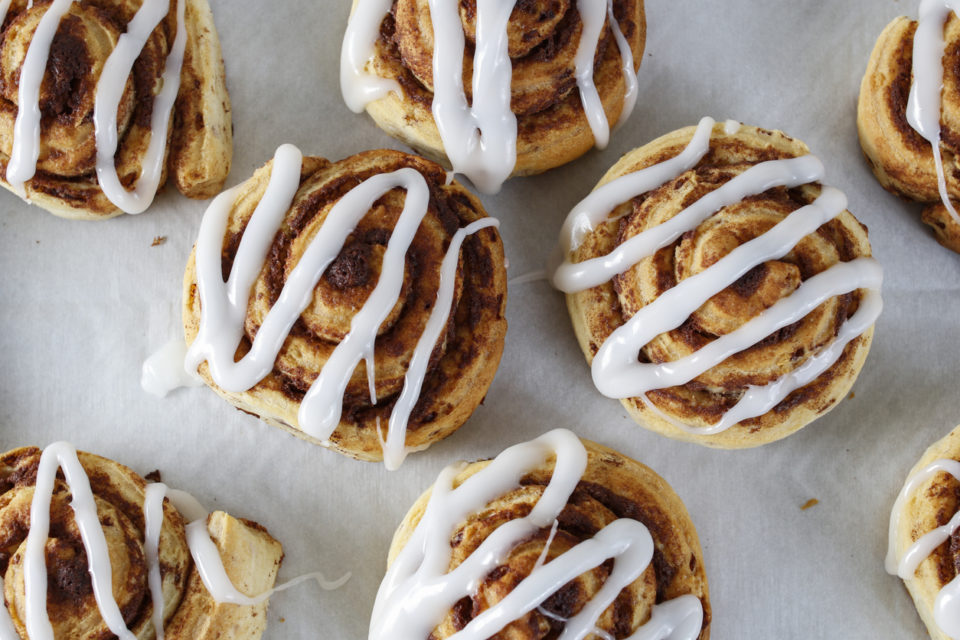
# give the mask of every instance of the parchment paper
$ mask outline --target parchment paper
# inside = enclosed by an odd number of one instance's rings
[[[188,201],[170,187],[147,213],[98,223],[62,221],[3,192],[0,196],[0,449],[67,439],[79,447],[123,462],[144,474],[158,468],[169,485],[191,491],[206,504],[261,522],[285,545],[284,578],[319,569],[334,578],[351,571],[349,584],[332,593],[307,584],[272,598],[266,638],[364,638],[392,532],[411,503],[450,461],[493,456],[507,446],[563,425],[647,463],[669,480],[688,506],[703,543],[712,597],[714,638],[920,638],[925,633],[904,588],[883,570],[887,520],[894,496],[922,451],[959,422],[957,320],[960,316],[960,257],[940,247],[919,220],[919,206],[898,201],[879,187],[860,154],[855,125],[855,100],[870,51],[883,26],[902,12],[916,16],[917,2],[888,0],[648,0],[648,44],[640,73],[642,93],[631,121],[613,136],[610,147],[542,176],[510,181],[498,196],[482,198],[489,212],[500,219],[512,277],[543,268],[565,215],[623,152],[707,115],[780,129],[807,142],[828,168],[828,181],[847,192],[850,208],[869,228],[874,251],[886,269],[885,306],[871,352],[851,398],[793,437],[755,450],[727,452],[672,441],[634,426],[617,402],[599,396],[574,338],[562,297],[542,281],[512,287],[509,298],[507,349],[486,401],[458,433],[392,472],[307,444],[235,410],[206,388],[182,390],[161,401],[138,386],[142,360],[178,333],[181,275],[206,203]],[[335,160],[371,147],[403,147],[341,103],[338,80],[339,49],[350,2],[212,0],[226,61],[236,136],[231,186],[245,179],[285,141]],[[813,509],[800,508],[810,497],[820,501]],[[166,236],[164,245],[150,247],[155,236]]]

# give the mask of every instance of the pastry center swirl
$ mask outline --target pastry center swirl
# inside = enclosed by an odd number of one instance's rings
[[[130,2],[111,3],[85,2],[72,4],[61,20],[52,43],[39,94],[40,132],[38,170],[59,176],[76,177],[93,174],[96,166],[96,143],[93,118],[97,86],[106,62],[136,10]],[[13,15],[5,31],[0,51],[0,152],[10,157],[13,149],[13,128],[18,109],[20,76],[24,61],[38,26],[48,7],[48,3],[38,3]],[[158,80],[162,73],[168,44],[162,23],[150,36],[123,88],[117,114],[118,135],[122,145],[134,125],[149,130],[154,96],[159,89]],[[118,170],[123,180],[130,181],[136,160],[120,152],[118,156]],[[130,149],[140,144],[139,139],[127,141]]]
[[[614,279],[624,318],[629,318],[680,283],[709,269],[732,251],[766,233],[793,212],[814,201],[820,190],[815,186],[788,189],[780,186],[724,207],[671,244],[646,257]],[[657,336],[642,349],[642,356],[653,363],[672,362],[691,355],[717,338],[732,333],[765,310],[794,293],[804,281],[834,265],[855,257],[845,247],[836,223],[828,222],[816,233],[805,236],[781,258],[760,263],[729,286],[714,295],[677,328]],[[853,294],[832,297],[799,321],[776,332],[697,377],[691,384],[696,388],[709,387],[722,391],[737,391],[748,385],[765,385],[790,372],[800,362],[832,341],[839,327],[856,309]],[[621,221],[617,242],[622,243],[673,218],[684,209],[750,168],[750,163],[721,166],[705,165],[687,172],[634,203],[632,212]]]
[[[350,333],[352,323],[376,287],[382,272],[384,255],[405,203],[406,190],[393,189],[378,199],[348,237],[341,250],[314,287],[312,299],[297,321],[275,363],[275,368],[304,392],[310,387],[335,349]],[[440,286],[440,266],[459,223],[455,215],[449,213],[443,200],[446,196],[433,183],[430,188],[433,198],[404,258],[402,284],[399,295],[377,332],[374,355],[376,397],[380,400],[401,392],[410,359],[425,328]],[[335,204],[355,182],[330,190],[326,187],[301,189],[292,208],[295,212],[278,231],[265,264],[254,286],[245,323],[247,337],[251,342],[279,297],[286,282],[307,251]],[[344,396],[362,405],[371,404],[366,362],[355,368]],[[463,288],[462,263],[455,279],[453,309],[459,305]]]

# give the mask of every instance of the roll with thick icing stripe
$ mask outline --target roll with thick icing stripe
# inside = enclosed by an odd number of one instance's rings
[[[5,607],[0,610],[0,638],[7,640],[91,640],[95,638],[201,640],[228,637],[238,640],[257,640],[265,630],[267,602],[283,555],[281,546],[261,525],[217,511],[209,515],[185,493],[168,489],[159,482],[149,483],[127,467],[96,455],[78,451],[63,441],[43,449],[19,448],[0,455],[0,566]]]
[[[387,572],[378,593],[370,624],[369,640],[443,638],[537,640],[551,638],[705,640],[710,636],[711,610],[701,547],[685,505],[664,480],[648,467],[606,447],[582,440],[568,430],[557,429],[534,440],[508,448],[495,459],[447,467],[407,513],[391,544]]]
[[[846,209],[846,198],[838,189],[822,185],[824,167],[804,144],[779,132],[704,119],[699,126],[675,131],[625,155],[603,178],[595,190],[571,211],[561,235],[560,260],[552,282],[565,293],[578,340],[592,368],[594,382],[603,395],[620,400],[639,424],[672,437],[724,448],[752,447],[785,437],[832,409],[849,391],[864,362],[882,304],[879,293],[883,272],[872,258],[866,229]]]
[[[47,2],[8,1],[0,4],[4,27],[0,47],[0,184],[29,201],[59,216],[77,219],[100,219],[147,210],[159,188],[171,177],[181,192],[192,198],[210,198],[221,189],[231,166],[232,126],[219,40],[207,0],[54,0]]]
[[[434,163],[400,152],[385,150],[365,152],[337,162],[303,155],[287,144],[252,179],[216,198],[205,216],[185,275],[183,317],[187,343],[186,370],[196,373],[238,408],[306,439],[363,460],[383,460],[395,469],[407,455],[449,435],[466,421],[484,397],[499,363],[505,332],[506,280],[503,251],[495,219],[488,217],[479,201]]]
[[[606,147],[612,127],[630,115],[637,97],[637,73],[644,48],[646,29],[643,0],[538,0],[531,2],[436,2],[429,0],[355,0],[341,52],[341,87],[348,106],[357,113],[366,109],[381,128],[419,151],[468,177],[484,193],[495,193],[509,176],[539,173],[577,158],[594,146]]]
[[[913,599],[919,614],[934,640],[960,639],[960,572],[958,568],[957,530],[960,526],[960,426],[928,449],[909,473],[891,511],[886,568],[888,572],[901,578]]]

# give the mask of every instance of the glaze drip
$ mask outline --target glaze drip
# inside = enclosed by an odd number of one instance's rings
[[[960,11],[960,3],[956,0],[923,0],[920,5],[918,26],[914,36],[912,66],[913,81],[911,85],[906,112],[907,121],[921,136],[931,144],[937,176],[938,188],[943,204],[955,222],[960,224],[960,216],[952,204],[947,190],[941,148],[941,95],[943,88],[943,59],[945,52],[943,29],[950,14]]]

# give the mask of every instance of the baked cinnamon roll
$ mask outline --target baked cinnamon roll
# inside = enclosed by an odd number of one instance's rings
[[[336,162],[301,155],[298,149],[286,144],[253,178],[216,199],[204,217],[198,241],[185,273],[183,318],[188,349],[186,366],[235,406],[306,439],[362,460],[384,460],[394,469],[409,451],[422,449],[458,429],[483,399],[501,357],[505,332],[506,279],[502,244],[493,218],[487,217],[479,201],[434,163],[398,151],[370,151]]]
[[[901,197],[925,204],[921,220],[932,228],[939,243],[960,253],[960,219],[956,202],[960,201],[960,176],[957,158],[960,151],[960,101],[957,97],[960,86],[960,19],[952,10],[953,3],[927,0],[920,4],[920,22],[904,17],[897,18],[884,29],[873,50],[861,85],[857,122],[862,149],[875,175],[883,187]]]
[[[390,549],[387,574],[380,586],[371,621],[370,640],[393,638],[543,639],[562,637],[706,640],[710,636],[711,611],[701,549],[694,527],[682,502],[662,478],[645,466],[610,449],[582,440],[560,428],[532,441],[509,448],[493,460],[449,466],[412,507],[396,532]]]
[[[933,640],[949,640],[960,636],[960,609],[957,605],[960,588],[958,565],[957,530],[960,526],[960,426],[928,449],[910,472],[891,512],[886,567],[888,572],[901,578],[910,594]]]
[[[592,368],[594,382],[603,394],[618,399],[641,425],[672,437],[724,448],[752,447],[785,437],[832,409],[849,391],[864,362],[882,304],[879,293],[883,272],[872,258],[866,229],[846,209],[846,197],[837,189],[822,186],[823,166],[804,144],[779,132],[704,119],[698,127],[675,131],[625,155],[606,175],[595,190],[570,213],[562,233],[563,262],[554,273],[553,283],[565,293],[578,340]]]
[[[645,14],[642,0],[586,0],[540,0],[518,3],[484,3],[471,0],[435,4],[426,0],[355,0],[345,36],[341,61],[341,85],[347,105],[356,112],[367,110],[379,126],[423,154],[470,178],[480,191],[493,194],[509,176],[535,174],[571,161],[596,145],[602,149],[607,144],[611,126],[629,116],[637,96],[637,77],[645,42]]]
[[[0,636],[5,638],[83,640],[108,637],[147,639],[157,637],[160,628],[168,640],[201,640],[227,637],[246,640],[260,639],[266,624],[267,595],[273,586],[282,557],[281,545],[261,526],[219,511],[206,515],[179,492],[169,492],[161,483],[149,483],[127,467],[96,455],[77,451],[67,443],[56,443],[45,449],[19,448],[0,455],[0,566],[5,607],[0,607]]]
[[[220,191],[229,171],[232,152],[232,126],[219,41],[207,0],[52,0],[37,2],[12,0],[4,16],[0,54],[0,184],[29,201],[57,215],[77,219],[99,219],[146,210],[169,174],[181,192],[192,198],[207,199]]]

